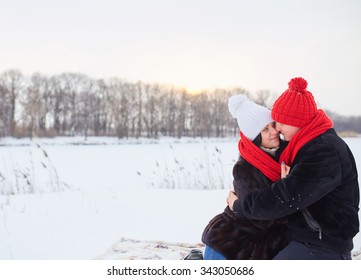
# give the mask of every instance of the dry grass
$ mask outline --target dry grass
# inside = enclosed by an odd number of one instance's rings
[[[359,134],[355,131],[341,131],[337,133],[340,137],[357,137],[358,135]]]

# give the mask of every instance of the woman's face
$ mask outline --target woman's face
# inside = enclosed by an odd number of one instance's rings
[[[262,146],[266,148],[274,148],[279,146],[280,144],[279,133],[276,129],[275,126],[275,122],[273,122],[269,124],[261,131],[262,140],[261,145]]]
[[[283,135],[285,141],[290,141],[294,136],[300,129],[299,127],[292,126],[276,122],[276,127],[277,131]]]

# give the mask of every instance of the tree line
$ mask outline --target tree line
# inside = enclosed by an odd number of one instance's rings
[[[170,85],[152,84],[141,82],[128,82],[116,77],[107,79],[95,79],[80,73],[63,73],[58,75],[48,76],[38,73],[34,73],[29,77],[23,75],[21,71],[16,69],[10,69],[0,74],[0,137],[31,137],[80,136],[115,136],[119,138],[141,137],[156,138],[162,136],[179,137],[223,137],[238,134],[237,123],[228,112],[227,101],[229,96],[241,93],[249,95],[251,99],[260,104],[270,108],[275,98],[269,91],[260,91],[252,96],[247,91],[240,87],[228,89],[216,89],[195,94],[191,94],[185,88],[178,88]],[[348,118],[332,114],[337,130],[353,130],[360,133],[360,117]]]

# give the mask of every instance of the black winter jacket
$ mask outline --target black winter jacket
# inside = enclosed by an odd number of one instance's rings
[[[336,133],[333,128],[307,143],[300,149],[291,167],[290,174],[285,178],[274,183],[268,188],[263,188],[245,195],[236,200],[233,207],[235,214],[239,217],[246,217],[250,219],[265,220],[272,220],[287,216],[289,221],[287,226],[290,239],[322,246],[340,252],[350,252],[353,247],[353,238],[359,230],[359,190],[357,170],[354,158],[348,146]]]
[[[202,242],[221,253],[228,259],[240,259],[244,260],[253,259],[271,259],[286,245],[285,242],[286,225],[287,219],[277,219],[269,221],[264,221],[250,220],[244,217],[238,218],[235,215],[227,206],[224,212],[213,218],[206,227],[202,236]],[[235,165],[233,169],[234,183],[234,189],[237,196],[242,196],[251,191],[258,188],[267,188],[273,183],[257,169],[243,159],[240,159]]]

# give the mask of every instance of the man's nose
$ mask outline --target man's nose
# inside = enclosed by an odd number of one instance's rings
[[[277,122],[276,123],[275,128],[279,133],[281,130],[281,124]]]

